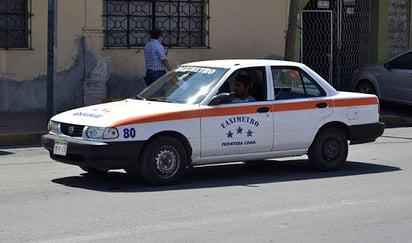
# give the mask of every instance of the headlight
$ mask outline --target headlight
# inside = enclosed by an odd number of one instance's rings
[[[48,124],[48,130],[52,133],[58,134],[62,133],[60,131],[60,123],[50,120]]]
[[[94,127],[88,127],[86,130],[86,135],[88,138],[97,139],[113,139],[118,137],[118,130],[115,128]]]
[[[119,134],[118,135],[118,130],[115,128],[105,128],[103,134],[103,138],[106,139],[112,139],[117,138]]]

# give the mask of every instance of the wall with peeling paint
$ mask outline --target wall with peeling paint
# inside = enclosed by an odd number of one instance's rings
[[[143,56],[143,51],[138,49],[103,49],[103,0],[72,0],[68,1],[60,0],[58,4],[57,63],[57,77],[55,85],[55,106],[57,112],[80,106],[90,102],[93,92],[87,92],[88,87],[95,87],[95,79],[107,79],[102,81],[107,88],[103,90],[108,98],[122,98],[132,96],[146,87],[142,79],[145,72]],[[210,0],[210,49],[168,49],[168,58],[172,65],[176,66],[182,63],[196,60],[230,58],[262,58],[268,56],[283,56],[285,43],[284,39],[287,25],[288,0],[275,1],[271,0],[241,1],[235,0]],[[32,25],[31,29],[32,43],[32,50],[0,50],[0,111],[46,111],[47,83],[47,18],[48,0],[32,0]],[[99,95],[102,90],[97,90],[95,95]]]
[[[31,19],[32,23],[31,31],[32,43],[31,49],[13,50],[0,50],[0,111],[44,111],[46,108],[47,86],[47,4],[48,0],[36,0],[31,2],[33,2]],[[58,73],[55,85],[55,105],[59,111],[82,105],[82,93],[81,82],[84,77],[85,63],[84,56],[86,52],[84,42],[82,38],[82,31],[81,27],[84,26],[84,0],[73,0],[69,1],[58,1],[58,10],[59,14],[58,25],[58,44],[57,65]]]

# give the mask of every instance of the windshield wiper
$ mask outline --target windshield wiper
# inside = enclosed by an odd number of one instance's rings
[[[144,98],[143,97],[139,95],[136,95],[131,98],[135,99],[144,100],[146,99]]]
[[[167,100],[167,97],[155,97],[145,98],[139,95],[136,95],[131,98],[135,99],[144,100],[152,101],[165,102],[169,102],[169,103],[172,101]]]
[[[146,100],[152,101],[167,102],[169,101],[165,98],[167,97],[152,97],[150,98],[146,98]]]

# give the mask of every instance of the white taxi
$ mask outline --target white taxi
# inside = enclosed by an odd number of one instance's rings
[[[49,133],[42,137],[42,146],[50,152],[51,159],[61,162],[76,165],[89,172],[116,169],[123,169],[127,171],[136,171],[146,184],[163,185],[174,183],[183,177],[187,168],[198,165],[239,161],[259,160],[307,154],[310,161],[320,170],[333,170],[339,168],[346,160],[348,152],[348,144],[357,144],[375,141],[384,132],[384,124],[379,121],[379,100],[375,95],[337,91],[333,87],[307,66],[301,63],[271,60],[233,60],[194,61],[183,65],[163,76],[136,96],[120,101],[89,106],[63,112],[52,117],[49,123]],[[254,99],[250,102],[233,102],[235,81],[241,74],[250,80],[250,94]]]

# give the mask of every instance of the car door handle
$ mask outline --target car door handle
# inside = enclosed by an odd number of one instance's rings
[[[261,107],[257,109],[257,112],[260,113],[265,113],[269,112],[270,108],[269,110],[269,107]]]
[[[319,108],[327,108],[328,106],[328,104],[326,103],[320,103],[316,104],[316,107]]]

